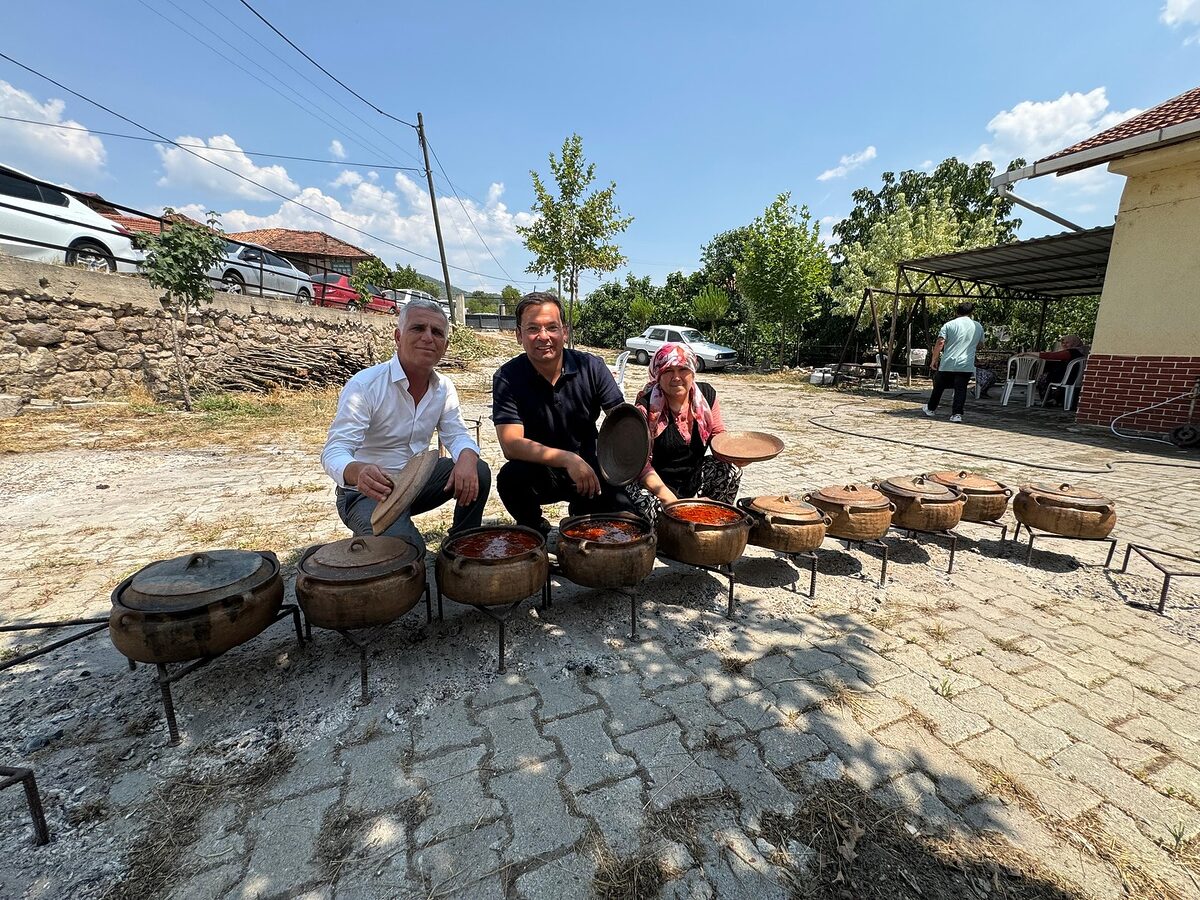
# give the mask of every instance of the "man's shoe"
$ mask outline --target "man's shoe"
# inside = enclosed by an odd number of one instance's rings
[[[963,423],[963,417],[959,414],[955,414],[950,417],[949,421],[952,423]]]
[[[923,407],[922,410],[925,416],[932,418],[936,417],[936,412],[928,407]]]

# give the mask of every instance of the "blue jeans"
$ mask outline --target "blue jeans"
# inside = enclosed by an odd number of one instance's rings
[[[412,506],[383,533],[387,536],[407,538],[423,552],[425,548],[425,542],[412,521],[412,516],[431,510],[454,498],[444,488],[455,464],[450,458],[439,458],[431,475],[414,500]],[[337,487],[336,506],[341,521],[357,536],[372,535],[371,516],[378,502],[352,488]],[[477,464],[479,487],[477,499],[469,505],[456,505],[451,533],[481,526],[483,510],[489,496],[491,480],[490,468],[480,459]]]

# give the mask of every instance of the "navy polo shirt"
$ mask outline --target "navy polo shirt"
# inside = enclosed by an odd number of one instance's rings
[[[498,369],[493,376],[493,421],[495,425],[516,424],[524,425],[524,437],[552,448],[571,451],[596,467],[597,422],[602,411],[624,403],[624,397],[605,362],[595,355],[564,348],[562,373],[554,386],[538,372],[525,354],[513,358]]]

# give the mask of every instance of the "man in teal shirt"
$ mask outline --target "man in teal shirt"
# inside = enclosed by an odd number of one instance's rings
[[[927,405],[924,409],[925,415],[934,418],[944,390],[953,387],[953,396],[951,422],[962,423],[968,382],[975,369],[975,352],[982,345],[984,333],[983,326],[971,318],[975,304],[965,300],[956,307],[957,317],[943,325],[933,348],[930,366],[934,373],[933,388]]]

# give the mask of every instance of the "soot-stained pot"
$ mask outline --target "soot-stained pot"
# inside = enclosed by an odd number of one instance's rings
[[[443,595],[461,603],[477,606],[507,605],[541,591],[548,577],[549,563],[544,537],[534,529],[515,526],[486,526],[462,532],[446,540],[437,554],[435,565],[438,588]]]
[[[1013,503],[1013,512],[1018,521],[1031,528],[1068,537],[1098,539],[1107,537],[1117,522],[1115,502],[1094,491],[1069,484],[1031,483],[1022,485]]]
[[[308,548],[299,561],[295,586],[297,599],[309,624],[335,630],[358,629],[385,625],[402,616],[417,603],[425,589],[426,579],[424,552],[405,539],[397,537],[363,536]]]
[[[656,535],[644,519],[633,514],[617,513],[578,516],[567,519],[560,524],[557,558],[565,576],[574,583],[593,588],[632,587],[648,576],[653,568],[658,544]]]
[[[829,536],[854,541],[876,540],[884,536],[890,526],[895,505],[881,492],[866,484],[832,485],[806,495],[803,499],[825,512],[832,519],[826,530]]]
[[[895,477],[881,482],[876,487],[896,506],[892,516],[892,526],[899,528],[933,532],[944,531],[954,528],[960,521],[965,500],[963,493],[957,489],[918,475]]]
[[[961,517],[963,521],[989,523],[998,521],[1007,509],[1013,491],[1003,484],[979,474],[965,471],[939,471],[926,474],[925,479],[958,489],[965,495],[965,504]]]
[[[109,631],[114,646],[126,657],[144,663],[165,663],[189,661],[218,655],[254,637],[272,623],[282,604],[284,587],[277,558],[273,553],[237,550],[219,550],[191,554],[153,563],[126,579],[113,591]]]
[[[749,514],[753,522],[748,539],[751,544],[780,552],[793,554],[809,552],[820,546],[825,537],[827,527],[832,521],[829,516],[812,504],[788,495],[741,498],[737,505]]]
[[[656,525],[659,553],[667,558],[689,564],[717,567],[731,564],[742,555],[748,540],[751,523],[750,517],[733,505],[710,500],[694,499],[683,499],[664,504]]]

